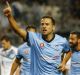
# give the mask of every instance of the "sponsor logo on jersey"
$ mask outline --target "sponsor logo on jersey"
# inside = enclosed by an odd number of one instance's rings
[[[29,54],[29,52],[30,51],[26,50],[25,49],[24,54]]]

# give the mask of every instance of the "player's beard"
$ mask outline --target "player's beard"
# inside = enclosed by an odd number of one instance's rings
[[[70,47],[75,49],[76,48],[78,43],[76,42],[77,43],[72,44],[74,43],[69,43],[71,44]]]

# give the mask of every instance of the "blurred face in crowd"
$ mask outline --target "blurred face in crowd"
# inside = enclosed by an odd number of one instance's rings
[[[55,32],[55,26],[50,18],[42,18],[41,21],[41,31],[43,35],[47,35],[51,34]]]
[[[77,46],[78,44],[78,39],[76,34],[70,34],[69,40],[70,46],[71,48],[72,46],[72,48]]]
[[[10,41],[6,41],[5,39],[1,41],[2,47],[5,49],[3,50],[9,49],[10,43]]]

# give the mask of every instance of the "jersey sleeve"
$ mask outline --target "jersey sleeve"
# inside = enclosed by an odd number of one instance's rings
[[[13,46],[14,53],[17,54],[18,50],[18,48]]]
[[[65,39],[64,47],[64,51],[62,52],[69,52],[70,51],[70,47],[69,42]]]
[[[21,59],[22,57],[21,53],[20,55],[20,50],[22,49],[18,48],[18,52],[17,53],[16,58]]]
[[[28,32],[27,34],[26,41],[31,47],[35,42],[35,41],[37,38],[37,33],[35,32]]]

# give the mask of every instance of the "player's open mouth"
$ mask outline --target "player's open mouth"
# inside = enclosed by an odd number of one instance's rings
[[[48,30],[43,30],[43,32],[44,32]]]

